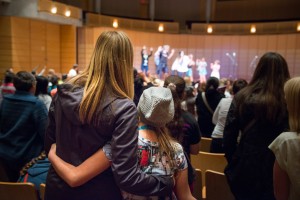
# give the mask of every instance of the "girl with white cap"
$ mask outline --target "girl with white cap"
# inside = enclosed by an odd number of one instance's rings
[[[137,107],[139,120],[139,131],[138,150],[137,148],[140,168],[144,173],[160,175],[174,175],[175,180],[176,182],[173,194],[168,197],[148,196],[146,197],[141,194],[136,195],[122,191],[123,199],[136,199],[140,200],[147,199],[153,200],[158,199],[195,199],[191,194],[188,184],[187,171],[187,163],[182,146],[173,139],[169,134],[166,124],[170,122],[174,116],[174,103],[171,91],[169,88],[157,87],[152,87],[145,90],[141,96]],[[61,160],[55,153],[55,146],[53,145],[49,154],[49,158],[57,172],[70,186],[78,186],[88,181],[96,175],[100,173],[105,169],[110,166],[110,161],[115,157],[110,150],[110,144],[106,144],[103,148],[97,152],[83,163],[77,167],[75,167]],[[100,158],[104,162],[98,162]]]

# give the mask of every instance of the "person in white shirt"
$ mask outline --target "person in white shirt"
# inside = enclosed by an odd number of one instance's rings
[[[78,65],[76,64],[74,64],[72,70],[71,68],[68,74],[68,78],[71,78],[77,75],[78,73]]]
[[[287,105],[289,116],[289,124],[290,128],[289,132],[284,132],[279,135],[269,146],[276,158],[273,169],[273,177],[274,193],[277,200],[298,200],[300,196],[300,154],[300,115],[299,111],[300,103],[300,77],[295,77],[286,82],[284,89],[285,97]]]
[[[232,97],[228,97],[230,98],[222,98],[217,107],[213,115],[213,119],[212,120],[215,125],[216,125],[212,133],[212,140],[210,150],[211,153],[224,153],[223,146],[223,133],[226,121],[228,111],[232,101]],[[233,84],[233,95],[234,95],[248,84],[246,80],[242,79],[237,79]]]
[[[214,63],[211,63],[211,69],[212,71],[210,76],[212,77],[216,77],[216,78],[220,79],[220,73],[219,71],[221,67],[220,65],[220,61],[219,60],[215,60]]]

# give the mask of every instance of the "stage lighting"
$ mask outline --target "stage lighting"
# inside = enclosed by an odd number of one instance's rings
[[[250,33],[256,33],[256,26],[254,25],[252,25],[250,31]]]
[[[68,17],[72,16],[71,15],[71,11],[70,10],[66,10],[65,12],[65,16]]]
[[[232,54],[235,58],[236,54],[234,51]]]
[[[209,34],[213,32],[213,29],[211,25],[210,24],[207,28],[207,33],[209,33]]]
[[[55,6],[54,5],[51,9],[51,13],[56,14],[57,12],[57,7]]]
[[[158,28],[159,33],[160,32],[163,32],[164,30],[164,25],[162,24],[160,24]]]
[[[115,28],[118,28],[118,20],[116,18],[113,22],[112,26]]]
[[[298,23],[297,28],[298,33],[300,30],[300,23]]]

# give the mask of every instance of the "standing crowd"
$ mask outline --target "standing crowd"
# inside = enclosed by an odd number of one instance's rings
[[[231,80],[220,79],[220,65],[218,60],[211,64],[212,74],[207,79],[207,64],[204,58],[194,60],[193,55],[186,55],[181,51],[171,67],[171,75],[168,75],[168,60],[175,54],[168,45],[160,46],[154,54],[151,47],[149,53],[145,45],[141,52],[142,60],[141,73],[133,68],[133,48],[130,40],[125,33],[117,31],[104,31],[98,38],[88,66],[79,73],[78,65],[74,65],[62,83],[51,69],[47,78],[41,75],[45,72],[38,73],[22,71],[15,73],[7,70],[0,92],[0,168],[3,172],[0,181],[18,182],[33,182],[38,190],[40,182],[46,184],[45,199],[87,199],[176,200],[194,200],[193,191],[200,188],[194,188],[195,174],[190,159],[191,154],[198,155],[201,137],[212,138],[210,152],[215,153],[224,153],[228,163],[224,171],[231,191],[236,199],[253,200],[300,199],[300,158],[300,119],[299,115],[300,101],[300,77],[291,78],[286,61],[279,53],[267,52],[261,58],[249,83],[243,79]],[[159,79],[152,79],[148,74],[148,62],[153,53]],[[193,81],[191,71],[193,65],[198,67],[200,78],[198,84]]]

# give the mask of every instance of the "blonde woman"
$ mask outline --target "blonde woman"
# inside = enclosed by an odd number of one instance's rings
[[[139,118],[139,136],[137,153],[139,160],[138,162],[142,171],[148,174],[155,174],[164,176],[169,175],[174,175],[176,182],[174,190],[174,194],[167,196],[161,196],[137,195],[122,191],[122,195],[124,199],[133,200],[155,200],[160,199],[169,200],[173,199],[186,200],[196,200],[191,194],[188,184],[188,164],[184,154],[182,146],[173,139],[171,137],[166,126],[174,117],[174,103],[171,91],[170,89],[161,87],[152,87],[145,90],[141,96],[137,109]],[[55,146],[52,147],[49,154],[49,158],[57,172],[70,186],[74,187],[83,184],[91,179],[94,175],[99,173],[108,167],[115,156],[109,143],[103,147],[103,151],[100,150],[77,167],[74,166],[62,161],[55,153]],[[102,163],[98,161],[102,159]]]
[[[52,144],[56,143],[57,148],[56,153],[61,159],[75,166],[79,165],[88,158],[104,146],[108,141],[111,141],[111,149],[113,156],[110,168],[101,173],[79,187],[73,188],[66,184],[58,175],[54,168],[50,167],[46,183],[45,199],[122,199],[120,189],[136,194],[151,195],[167,195],[171,194],[173,185],[173,180],[170,176],[160,177],[144,174],[139,169],[137,163],[137,127],[138,121],[136,108],[132,100],[134,95],[133,86],[133,50],[132,45],[128,37],[123,32],[107,31],[101,34],[96,43],[89,65],[84,69],[82,73],[71,79],[65,84],[60,85],[57,94],[54,98],[49,111],[49,124],[47,128],[45,139],[45,147],[47,154]],[[102,162],[100,159],[95,162]]]
[[[273,169],[273,179],[275,198],[278,200],[295,200],[299,199],[300,195],[300,153],[300,112],[299,114],[300,106],[300,77],[296,77],[289,80],[285,85],[284,90],[289,116],[289,121],[290,131],[281,133],[271,144],[269,147],[272,150],[276,157]]]

